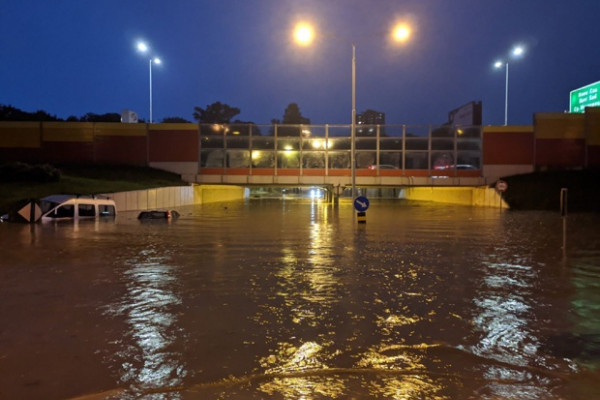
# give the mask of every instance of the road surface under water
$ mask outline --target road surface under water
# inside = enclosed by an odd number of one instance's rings
[[[559,212],[522,212],[440,205],[418,205],[397,201],[372,201],[365,224],[356,223],[350,203],[335,207],[307,201],[253,200],[243,202],[182,208],[179,220],[141,223],[134,213],[122,213],[113,221],[25,225],[0,223],[0,399],[497,399],[600,399],[600,239],[598,215],[570,215],[567,222],[567,250],[562,250],[563,226]]]

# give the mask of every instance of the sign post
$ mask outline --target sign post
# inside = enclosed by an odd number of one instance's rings
[[[363,196],[359,196],[354,199],[354,208],[356,209],[357,213],[357,219],[359,223],[366,223],[366,211],[369,207],[370,204],[368,199]]]
[[[508,185],[505,181],[501,180],[498,180],[495,185],[495,187],[496,191],[500,193],[500,207],[502,210],[503,193],[507,190],[508,186]]]
[[[568,192],[568,188],[561,188],[560,197],[560,210],[562,218],[563,228],[563,240],[562,245],[563,253],[563,257],[566,257],[566,245],[567,223],[567,212]]]
[[[25,219],[28,223],[34,223],[38,221],[41,217],[42,211],[39,205],[33,200],[31,200],[23,207],[18,211],[18,214]]]

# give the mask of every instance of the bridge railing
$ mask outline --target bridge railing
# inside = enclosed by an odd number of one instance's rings
[[[213,124],[200,126],[200,174],[299,175],[349,176],[351,169],[351,125],[295,125]],[[355,143],[355,167],[358,176],[481,176],[482,156],[482,128],[478,126],[450,126],[364,125],[358,124],[356,128]]]

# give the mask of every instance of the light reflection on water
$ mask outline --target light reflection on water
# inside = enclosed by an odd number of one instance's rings
[[[67,398],[88,393],[105,393],[99,398],[190,399],[467,399],[589,399],[600,391],[597,369],[600,363],[600,241],[596,216],[570,216],[569,245],[566,260],[561,257],[560,217],[549,213],[524,213],[442,206],[417,206],[404,203],[372,202],[365,225],[355,224],[349,205],[342,204],[338,209],[313,202],[255,201],[181,209],[182,218],[170,224],[141,224],[133,214],[121,214],[115,223],[65,224],[29,227],[0,225],[0,234],[7,244],[0,270],[1,319],[17,321],[0,331],[0,365],[13,365],[14,372],[0,378],[7,398]],[[47,316],[78,315],[61,319],[61,329],[54,328],[56,318],[29,319],[27,311],[34,307]],[[64,382],[64,376],[95,377],[82,383],[53,388],[48,381]],[[32,354],[27,344],[41,338],[50,345]],[[36,356],[53,368],[27,369]],[[88,359],[85,372],[80,370],[70,359]],[[62,346],[64,332],[73,332],[71,341]]]
[[[131,387],[136,392],[157,388],[173,387],[181,384],[187,373],[186,365],[181,353],[171,348],[181,334],[177,326],[177,314],[174,309],[182,303],[174,289],[178,286],[176,268],[169,264],[169,257],[156,255],[160,252],[150,246],[150,248],[139,251],[139,255],[125,262],[126,268],[123,273],[123,278],[126,282],[127,292],[118,303],[107,307],[106,313],[112,316],[124,317],[129,326],[126,337],[112,344],[118,350],[106,361],[110,364],[118,363],[120,380]],[[171,399],[180,398],[172,395]]]

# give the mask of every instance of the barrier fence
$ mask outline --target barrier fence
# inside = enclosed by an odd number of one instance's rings
[[[274,125],[268,126],[218,125],[200,125],[200,174],[287,175],[307,175],[346,176],[350,174],[352,138],[350,125]],[[355,144],[355,166],[358,175],[384,175],[388,176],[411,175],[443,175],[480,176],[482,164],[482,128],[478,126],[452,127],[446,126],[360,125],[356,127]]]

